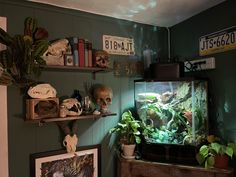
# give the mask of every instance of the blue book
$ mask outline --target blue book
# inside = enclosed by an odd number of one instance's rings
[[[72,52],[73,56],[73,61],[74,65],[73,63],[74,66],[79,66],[78,52],[78,48],[77,47],[78,41],[77,37],[68,37],[67,40],[68,40],[71,47]]]
[[[78,50],[78,46],[77,48],[78,42],[78,38],[77,37],[73,37],[73,45],[72,50],[73,48],[74,63],[75,66],[79,66],[79,60],[78,55],[79,57]]]

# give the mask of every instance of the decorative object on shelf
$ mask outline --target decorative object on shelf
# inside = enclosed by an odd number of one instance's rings
[[[101,113],[105,113],[109,112],[109,107],[112,103],[112,101],[113,93],[111,88],[105,85],[101,84],[95,84],[91,87],[90,92],[92,96],[92,100],[96,103],[99,108],[99,110]]]
[[[47,51],[43,54],[43,58],[46,62],[47,65],[56,65],[63,66],[64,64],[64,55],[67,54],[72,54],[71,48],[67,39],[58,39],[60,40],[53,41],[48,47]]]
[[[0,51],[0,62],[5,71],[11,76],[10,80],[9,78],[4,79],[3,84],[5,80],[5,82],[9,83],[13,82],[19,86],[25,86],[33,83],[32,74],[38,76],[41,70],[40,66],[45,65],[45,61],[43,60],[42,56],[48,47],[48,33],[46,29],[37,26],[37,19],[30,17],[26,17],[24,25],[24,35],[16,35],[12,37],[0,27],[0,42],[8,47],[4,50]],[[1,75],[1,80],[3,79]]]
[[[28,90],[27,92],[30,97],[33,98],[37,98],[41,99],[52,98],[56,97],[57,93],[56,89],[51,86],[50,84],[46,83],[44,84],[38,84],[34,86],[31,86]]]
[[[109,66],[109,57],[107,52],[103,50],[97,50],[93,51],[93,59],[94,65],[95,67],[108,68]]]
[[[59,150],[47,152],[43,152],[30,155],[30,176],[33,177],[44,177],[48,176],[55,177],[63,177],[61,176],[68,177],[76,177],[74,176],[81,177],[100,177],[101,175],[100,166],[100,160],[101,162],[100,155],[100,145],[92,145],[90,146],[86,146],[80,147],[74,152],[76,153],[67,153],[63,150]]]
[[[134,156],[135,143],[136,144],[142,143],[141,142],[140,134],[139,128],[141,128],[140,123],[140,121],[136,120],[135,119],[130,111],[128,110],[122,114],[122,118],[118,124],[109,131],[111,133],[118,133],[119,144],[121,148],[123,155],[123,156],[127,156],[129,157]]]
[[[236,157],[236,144],[232,143],[223,143],[219,138],[214,136],[215,135],[209,135],[207,139],[208,143],[201,146],[198,153],[196,154],[196,158],[199,163],[200,164],[205,166],[205,168],[215,167],[220,168],[227,168],[229,165],[229,158],[232,158],[234,154]],[[226,163],[222,165],[222,159],[226,159],[225,161]],[[216,161],[220,158],[220,162]]]
[[[26,102],[26,119],[33,119],[31,120],[38,119],[47,118],[58,117],[59,109],[59,99],[57,98],[48,98],[44,99],[27,99]]]
[[[61,105],[65,106],[65,107],[67,110],[67,116],[77,116],[81,115],[83,110],[82,107],[81,103],[75,98],[70,98],[63,100],[61,104]]]
[[[69,54],[64,54],[64,65],[67,66],[74,66],[74,60],[73,55]]]
[[[81,104],[82,101],[82,97],[78,89],[75,89],[71,97],[72,98],[76,98]]]

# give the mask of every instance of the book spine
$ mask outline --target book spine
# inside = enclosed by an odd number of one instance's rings
[[[79,39],[78,44],[79,59],[79,65],[80,67],[84,67],[85,65],[85,44],[84,39]]]
[[[78,43],[78,38],[77,37],[73,37],[73,52],[74,64],[75,66],[79,66],[78,49],[77,47]]]
[[[85,44],[85,67],[89,67],[89,59],[88,56],[89,58],[88,53],[88,42],[86,39]]]
[[[92,67],[93,65],[92,52],[92,43],[88,43],[88,63],[89,67]]]

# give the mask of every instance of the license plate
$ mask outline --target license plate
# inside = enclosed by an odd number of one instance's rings
[[[235,26],[224,30],[200,37],[199,42],[199,52],[200,56],[216,53],[222,52],[224,51],[231,50],[236,48],[236,28]]]
[[[132,38],[116,37],[118,36],[103,35],[103,50],[107,51],[109,54],[120,55],[133,55],[135,54],[134,47],[134,40]]]

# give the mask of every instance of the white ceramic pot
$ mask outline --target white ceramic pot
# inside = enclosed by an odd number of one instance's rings
[[[134,150],[136,145],[134,144],[129,145],[123,144],[122,145],[123,155],[126,156],[130,156],[128,157],[134,156]]]

